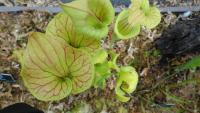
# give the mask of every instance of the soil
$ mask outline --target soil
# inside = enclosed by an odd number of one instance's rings
[[[160,38],[156,41],[156,45],[161,52],[165,57],[169,57],[180,56],[185,55],[191,53],[199,53],[200,51],[200,24],[199,15],[193,15],[190,20],[186,19],[181,19],[173,25],[169,26],[169,28],[165,31],[162,33],[161,38]]]
[[[163,14],[163,18],[161,24],[156,28],[150,31],[145,29],[143,29],[139,36],[133,39],[122,41],[117,41],[114,45],[114,50],[121,54],[118,60],[118,65],[130,65],[135,67],[140,75],[139,83],[136,91],[132,93],[130,102],[124,103],[120,102],[115,99],[114,88],[115,78],[114,76],[107,80],[107,85],[105,90],[91,88],[83,93],[76,95],[72,95],[60,101],[52,102],[45,102],[35,99],[27,90],[24,86],[19,73],[20,71],[20,66],[17,61],[18,60],[12,58],[12,54],[15,49],[22,49],[26,47],[28,34],[33,31],[37,31],[44,32],[46,26],[53,16],[53,15],[45,12],[41,12],[29,11],[30,12],[7,13],[0,13],[0,72],[11,73],[17,81],[16,83],[12,83],[0,82],[0,108],[3,108],[14,103],[20,102],[24,102],[44,111],[46,113],[65,113],[72,110],[81,103],[84,103],[78,108],[86,113],[200,113],[200,70],[192,71],[194,70],[188,70],[180,72],[173,71],[176,66],[186,62],[186,61],[196,54],[194,53],[168,59],[166,65],[161,65],[160,61],[162,58],[162,54],[160,54],[159,50],[155,48],[155,41],[162,36],[163,32],[167,30],[170,26],[175,24],[178,20],[177,15],[171,14]],[[102,44],[107,47],[107,43]],[[193,17],[189,17],[186,19],[190,19]],[[195,14],[199,16],[199,13]]]

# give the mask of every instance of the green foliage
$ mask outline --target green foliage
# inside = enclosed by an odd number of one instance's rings
[[[70,3],[65,4],[61,4],[61,6],[65,13],[69,15],[75,23],[77,31],[81,32],[82,33],[98,39],[102,38],[106,36],[108,32],[108,25],[113,21],[114,17],[114,8],[113,8],[111,3],[110,0],[77,0]]]
[[[106,51],[107,50],[101,49],[97,50],[97,51],[93,57],[93,60],[94,64],[98,64],[103,63],[107,60],[108,54]]]
[[[86,34],[77,33],[76,29],[74,24],[69,16],[62,12],[60,13],[59,13],[51,20],[46,29],[46,35],[50,37],[55,37],[64,39],[66,42],[67,43],[73,47],[76,48],[84,49],[84,50],[88,51],[88,53],[92,54],[96,52],[100,47],[100,40],[95,39],[89,36],[84,35]]]
[[[22,63],[23,59],[23,49],[18,49],[20,50],[14,50],[12,54],[12,57],[17,59],[19,63]]]
[[[107,62],[103,62],[105,63],[97,64],[95,66],[95,75],[94,86],[95,88],[99,88],[104,89],[106,85],[106,79],[111,75],[111,71],[109,67]]]
[[[119,113],[128,113],[128,110],[122,106],[120,106],[118,112]]]
[[[115,88],[116,95],[119,100],[123,102],[126,102],[131,98],[126,96],[126,95],[130,95],[136,88],[138,81],[138,75],[134,68],[130,66],[125,66],[127,67],[121,67],[120,72],[118,74],[116,89]]]
[[[194,57],[190,60],[186,62],[186,63],[181,65],[181,66],[178,67],[179,70],[192,69],[196,68],[200,66],[200,56],[196,56]]]
[[[94,87],[96,88],[100,87],[98,88],[104,89],[106,85],[106,79],[112,75],[111,71],[114,70],[118,71],[119,69],[119,67],[117,65],[117,59],[119,55],[115,53],[111,52],[110,52],[109,56],[112,58],[108,61],[109,60],[103,60],[105,61],[97,64],[95,64],[95,73],[96,71],[95,75],[96,74],[94,83]],[[99,56],[101,56],[100,54]],[[108,54],[107,55],[108,57]]]
[[[130,10],[126,9],[122,11],[118,16],[116,21],[114,30],[116,35],[119,39],[127,39],[137,36],[140,32],[140,24],[137,23],[139,22],[133,21],[131,24],[128,20],[130,14]]]
[[[84,91],[90,87],[93,81],[94,75],[94,67],[90,55],[86,52],[79,49],[73,48],[65,43],[65,41],[59,38],[55,38],[51,37],[51,38],[45,36],[45,34],[39,33],[33,33],[29,38],[29,42],[23,56],[22,70],[21,73],[23,79],[26,86],[33,95],[39,99],[44,101],[51,100],[58,100],[63,98],[67,96],[72,93],[72,94],[76,94]]]
[[[114,9],[110,1],[111,0],[76,0],[66,4],[61,4],[62,12],[57,14],[49,23],[45,33],[34,32],[29,37],[27,46],[25,51],[14,52],[15,56],[19,57],[22,66],[21,73],[24,83],[28,90],[39,100],[48,101],[60,100],[71,94],[77,94],[89,89],[92,85],[96,88],[105,88],[106,84],[106,79],[113,75],[117,75],[117,82],[115,90],[117,98],[124,103],[131,98],[126,96],[131,94],[136,88],[138,80],[138,75],[134,68],[129,66],[117,66],[117,59],[119,55],[111,51],[108,52],[101,47],[101,39],[108,34],[109,25],[113,22],[114,16]],[[149,2],[146,0],[141,1],[133,0],[134,5],[120,13],[116,21],[114,30],[119,39],[127,39],[135,36],[139,34],[141,25],[151,28],[155,27],[158,23],[160,19],[160,12],[154,7],[149,6]]]
[[[151,29],[155,27],[159,24],[161,20],[161,16],[159,10],[155,7],[150,6],[148,0],[132,0],[132,3],[129,9],[125,9],[125,10],[121,12],[117,18],[115,25],[115,30],[114,30],[116,35],[117,35],[119,39],[128,39],[137,36],[140,32],[140,27],[143,26],[148,27],[146,28]]]
[[[85,102],[81,102],[79,103],[70,111],[67,113],[93,113],[91,106]]]

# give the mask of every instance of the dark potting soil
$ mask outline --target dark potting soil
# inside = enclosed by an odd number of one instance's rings
[[[156,46],[160,51],[163,56],[164,57],[168,57],[168,58],[172,57],[185,55],[191,53],[200,53],[200,16],[198,15],[193,17],[191,18],[193,19],[181,20],[177,21],[174,25],[169,26],[169,28],[163,32],[160,38],[155,42]]]

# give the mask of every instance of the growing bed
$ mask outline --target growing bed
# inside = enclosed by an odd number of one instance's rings
[[[33,31],[38,31],[43,32],[49,22],[55,14],[42,11],[20,11],[16,12],[0,12],[0,72],[13,74],[12,75],[16,81],[15,83],[1,82],[0,80],[0,108],[3,108],[9,105],[19,102],[24,102],[29,104],[48,113],[65,113],[74,109],[79,109],[79,113],[200,113],[200,70],[187,70],[176,72],[175,67],[184,63],[200,52],[197,48],[200,47],[200,43],[190,49],[179,54],[176,45],[172,45],[171,51],[165,51],[167,47],[161,47],[159,41],[165,38],[173,37],[175,41],[178,36],[174,37],[172,36],[179,33],[180,28],[174,28],[182,24],[185,32],[190,32],[191,27],[195,27],[190,23],[194,22],[197,28],[197,35],[200,31],[200,20],[199,22],[200,15],[199,11],[190,13],[181,12],[175,13],[171,12],[163,12],[161,24],[151,31],[144,29],[142,31],[136,38],[123,41],[117,41],[114,46],[114,50],[121,54],[118,60],[118,64],[123,65],[130,65],[136,67],[137,71],[140,75],[139,79],[139,83],[136,91],[132,93],[130,102],[123,103],[116,100],[114,90],[115,80],[114,76],[107,80],[107,85],[105,90],[92,88],[80,94],[68,96],[68,97],[60,101],[52,102],[45,102],[35,99],[27,90],[24,86],[19,74],[20,70],[20,66],[16,59],[12,58],[12,54],[15,49],[26,48],[28,34]],[[19,6],[56,6],[58,2],[53,0],[45,3],[39,0],[27,1],[16,0],[15,2],[2,2],[1,6],[9,6],[15,4]],[[171,1],[163,0],[151,0],[152,3],[157,3],[160,8],[168,6],[188,6],[194,5],[198,6],[199,1],[197,0],[190,1],[178,0]],[[115,0],[120,4],[114,4],[119,8],[126,6],[119,2],[119,0]],[[109,47],[106,38],[102,46]],[[166,41],[165,43],[161,43],[161,45],[172,43],[174,42]],[[191,36],[193,40],[200,36]],[[192,40],[185,40],[185,44],[190,42]],[[184,27],[185,23],[189,26]],[[176,44],[182,41],[178,40]],[[185,34],[185,38],[189,37]]]

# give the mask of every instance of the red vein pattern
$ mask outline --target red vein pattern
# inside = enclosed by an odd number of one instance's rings
[[[113,21],[114,16],[115,12],[114,14],[114,9],[110,1],[111,0],[88,0],[88,4],[91,11],[96,18],[103,23],[103,24],[108,25]]]
[[[93,80],[94,70],[93,64],[91,62],[90,55],[86,52],[82,50],[77,49],[67,45],[63,39],[50,37],[47,38],[45,34],[39,33],[33,33],[29,38],[28,45],[26,50],[24,54],[24,61],[22,65],[22,69],[21,74],[23,78],[25,85],[28,89],[34,96],[40,100],[48,101],[51,100],[59,100],[67,96],[72,93],[75,94],[79,93],[87,89],[91,86]]]
[[[51,21],[47,27],[47,35],[52,35],[56,37],[63,38],[67,43],[73,47],[77,48],[81,48],[85,49],[88,53],[93,53],[98,49],[100,48],[100,42],[99,40],[92,37],[86,36],[83,34],[77,33],[77,32],[74,25],[72,21],[68,15],[62,12],[58,14],[57,14],[53,20]]]
[[[129,20],[130,16],[129,12],[130,12],[129,10],[125,10],[123,11],[118,15],[115,25],[115,31],[117,35],[122,35],[117,37],[122,38],[124,38],[125,39],[133,37],[139,34],[140,30],[140,24],[139,24],[140,22],[138,21],[142,21],[141,20],[140,16],[141,18],[142,14],[137,12],[135,15],[136,19],[132,19],[134,20],[130,22]]]

